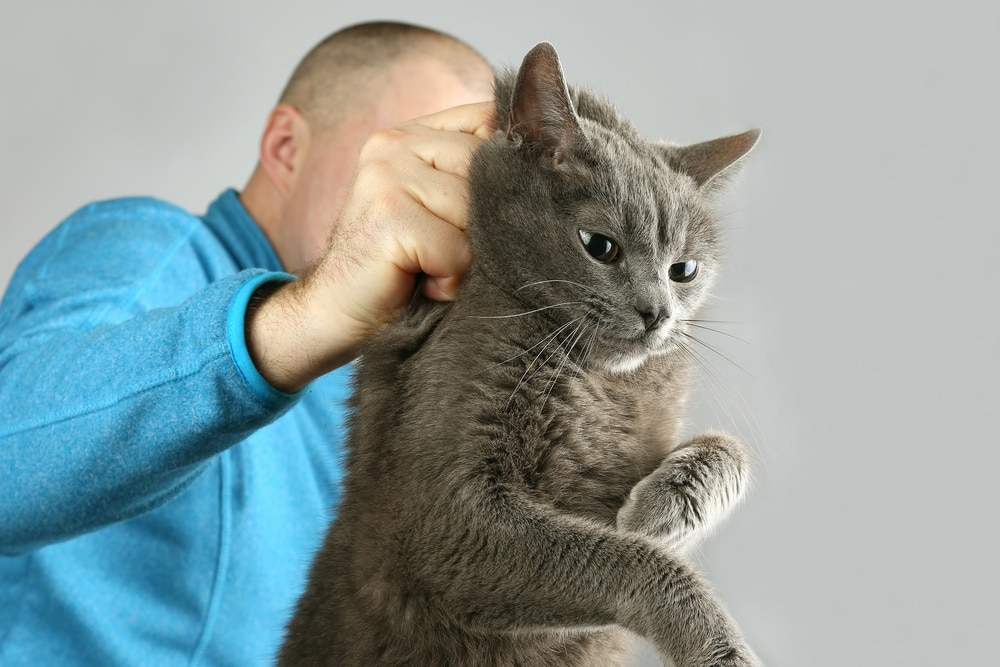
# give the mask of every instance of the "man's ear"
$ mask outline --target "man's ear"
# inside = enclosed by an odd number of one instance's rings
[[[283,196],[287,196],[291,193],[301,169],[309,145],[310,137],[309,127],[301,113],[289,104],[282,103],[276,106],[269,116],[260,144],[260,164],[275,189]]]

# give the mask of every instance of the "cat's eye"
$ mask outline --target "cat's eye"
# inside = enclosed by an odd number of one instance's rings
[[[603,263],[610,263],[615,261],[619,254],[619,246],[615,241],[601,234],[580,230],[579,232],[580,238],[587,252],[595,259]]]
[[[695,260],[689,260],[672,264],[668,269],[668,273],[671,280],[682,283],[689,282],[697,275],[698,269],[698,262]]]

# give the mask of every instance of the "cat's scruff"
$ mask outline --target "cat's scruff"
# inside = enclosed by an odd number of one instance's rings
[[[543,42],[530,51],[518,72],[501,73],[497,83],[497,134],[475,153],[470,172],[470,238],[474,261],[457,300],[447,305],[416,298],[408,312],[371,342],[358,365],[348,445],[347,475],[339,513],[316,560],[279,656],[281,665],[396,666],[609,666],[627,660],[628,630],[646,638],[676,667],[745,666],[760,664],[709,587],[683,557],[683,551],[724,517],[745,491],[749,459],[741,443],[725,433],[707,433],[679,442],[690,360],[680,338],[706,296],[719,262],[718,233],[708,198],[758,137],[757,130],[685,147],[645,141],[609,103],[585,90],[567,88],[553,47]]]

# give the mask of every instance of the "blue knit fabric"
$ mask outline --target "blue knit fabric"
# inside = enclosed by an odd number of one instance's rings
[[[201,219],[153,198],[132,198],[92,204],[75,213],[44,239],[19,266],[0,305],[0,665],[256,665],[270,663],[336,501],[340,470],[339,451],[349,370],[340,369],[292,396],[272,388],[253,367],[244,340],[244,315],[251,293],[265,282],[288,280],[272,247],[231,190],[222,194]]]

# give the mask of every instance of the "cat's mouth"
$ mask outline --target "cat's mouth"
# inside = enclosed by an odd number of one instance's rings
[[[651,328],[642,327],[626,342],[634,349],[636,353],[644,353],[651,356],[661,353],[667,349],[675,328],[672,321],[666,321],[658,326]]]

